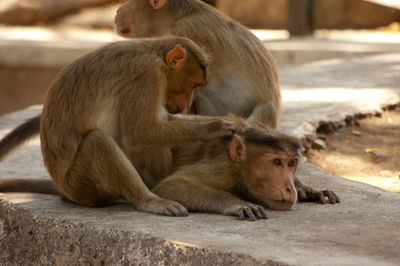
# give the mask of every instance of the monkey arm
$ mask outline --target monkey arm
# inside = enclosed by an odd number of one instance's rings
[[[298,177],[295,177],[294,182],[297,192],[299,201],[310,201],[319,202],[322,204],[328,203],[327,202],[325,198],[326,197],[328,198],[328,202],[332,204],[337,203],[341,202],[340,201],[339,197],[332,191],[328,189],[324,190],[317,190],[311,187],[304,185]]]
[[[183,177],[178,175],[173,175],[168,177],[158,184],[152,191],[159,196],[179,202],[191,211],[207,212],[212,213],[217,213],[227,215],[239,216],[240,219],[254,220],[259,219],[266,219],[267,216],[263,207],[243,200],[232,194],[198,182],[192,178]]]

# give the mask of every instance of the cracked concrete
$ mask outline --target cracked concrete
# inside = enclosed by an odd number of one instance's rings
[[[92,209],[62,202],[55,196],[14,193],[0,193],[0,264],[9,265],[54,264],[63,265],[94,264],[175,265],[179,264],[200,265],[400,265],[400,195],[324,173],[318,167],[305,163],[298,174],[306,183],[322,189],[327,188],[334,190],[341,198],[342,203],[334,205],[323,205],[312,203],[299,203],[290,211],[268,211],[269,219],[252,222],[239,221],[234,218],[217,215],[191,213],[188,217],[180,218],[165,217],[137,212],[128,204],[123,203],[107,208]],[[315,129],[320,121],[341,122],[346,117],[359,113],[382,112],[381,106],[400,102],[400,54],[385,54],[358,58],[338,59],[297,66],[282,67],[279,72],[284,101],[282,128],[300,137],[314,134]],[[38,140],[37,138],[0,163],[0,178],[21,177],[49,177],[42,164]],[[25,119],[41,112],[39,105],[0,117],[0,137]]]

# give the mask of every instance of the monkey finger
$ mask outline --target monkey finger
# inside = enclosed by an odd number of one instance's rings
[[[185,207],[181,205],[177,205],[176,207],[178,210],[180,215],[178,216],[188,216],[188,212],[186,208]]]
[[[332,191],[327,189],[328,190],[324,190],[323,192],[326,197],[328,197],[329,203],[332,204],[339,203],[340,201],[339,197]]]
[[[246,218],[244,213],[244,209],[242,208],[241,207],[238,211],[238,216],[240,220],[244,220]]]
[[[305,193],[304,189],[300,188],[297,190],[298,195],[298,199],[301,200],[306,199],[307,197],[306,193]]]
[[[254,221],[256,220],[256,218],[251,208],[244,208],[245,215],[247,216],[247,220]]]
[[[265,211],[264,207],[261,206],[257,209],[259,209],[259,213],[260,212],[262,217],[260,218],[264,219],[268,219],[266,212],[266,209]]]
[[[262,206],[253,206],[255,207],[251,207],[252,212],[255,216],[255,217],[259,219],[263,219],[263,217],[261,213],[259,208]]]
[[[324,193],[320,192],[318,192],[319,202],[322,204],[324,204],[328,202],[326,201]]]
[[[171,217],[172,216],[187,216],[187,212],[186,210],[182,212],[181,207],[180,209],[178,205],[174,205],[170,206],[166,209],[169,211]],[[182,207],[184,208],[183,205]]]

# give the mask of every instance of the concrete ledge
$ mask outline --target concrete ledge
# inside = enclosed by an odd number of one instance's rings
[[[293,210],[284,212],[268,211],[269,219],[255,222],[245,222],[219,215],[193,214],[185,218],[171,218],[136,212],[129,204],[120,204],[112,207],[96,209],[82,207],[72,204],[64,203],[54,196],[27,194],[1,194],[0,213],[2,224],[0,234],[0,264],[9,263],[21,265],[40,264],[74,265],[81,264],[129,264],[174,265],[180,264],[195,265],[387,265],[400,264],[400,232],[397,227],[400,216],[400,195],[388,192],[366,185],[325,174],[312,165],[305,165],[301,176],[306,182],[323,188],[328,187],[337,192],[342,198],[342,203],[334,205],[324,205],[309,203],[298,203]]]

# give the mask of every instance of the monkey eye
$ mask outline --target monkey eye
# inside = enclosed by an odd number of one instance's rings
[[[275,159],[273,160],[273,164],[274,164],[278,166],[282,166],[283,165],[281,160],[279,159]]]
[[[296,161],[294,160],[290,160],[288,163],[288,167],[294,167],[296,165]]]

